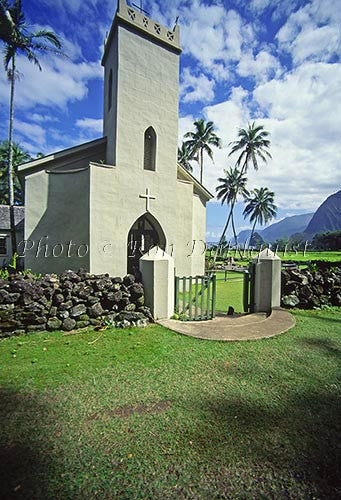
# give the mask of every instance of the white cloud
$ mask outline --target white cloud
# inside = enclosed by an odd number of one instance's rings
[[[280,208],[315,210],[325,197],[341,188],[341,152],[339,146],[339,131],[341,127],[341,64],[311,63],[301,65],[281,80],[274,80],[259,84],[253,92],[253,102],[249,101],[247,92],[241,88],[234,88],[229,100],[218,104],[206,107],[205,112],[207,119],[213,120],[217,127],[218,134],[224,139],[224,149],[215,152],[215,165],[206,160],[204,174],[205,183],[210,191],[214,191],[217,177],[221,175],[224,168],[234,163],[236,158],[232,157],[228,158],[228,141],[235,139],[238,127],[245,127],[249,118],[253,119],[251,110],[260,105],[265,117],[257,119],[271,134],[271,151],[273,158],[266,164],[261,163],[257,173],[251,168],[248,174],[250,188],[265,186],[274,191],[276,195],[276,202]]]
[[[247,52],[243,54],[236,69],[238,74],[243,77],[249,77],[253,78],[257,81],[266,81],[275,76],[279,76],[282,72],[280,63],[278,59],[265,50],[261,50],[254,58],[252,51]]]
[[[270,8],[272,11],[272,16],[271,16],[273,20],[279,20],[282,16],[286,16],[295,11],[300,5],[301,0],[251,0],[249,7],[254,12],[258,14],[262,14],[266,9]]]
[[[180,145],[182,141],[185,134],[189,131],[194,131],[193,124],[195,120],[195,118],[191,115],[187,115],[187,116],[179,118],[179,143]]]
[[[103,130],[103,120],[101,119],[85,118],[81,118],[83,119],[78,119],[76,122],[76,126],[86,131],[87,132],[93,133],[97,133],[101,134]]]
[[[335,55],[341,56],[341,35],[340,26],[341,18],[340,9],[335,9],[335,3],[331,0],[313,0],[292,14],[279,31],[276,37],[279,43],[281,49],[291,53],[294,63],[298,64],[308,59],[319,61],[328,61]]]
[[[87,85],[90,80],[103,77],[103,72],[99,62],[75,63],[69,60],[62,58],[48,58],[45,56],[41,58],[43,70],[41,71],[27,60],[20,55],[17,60],[18,71],[24,76],[17,82],[15,97],[15,105],[23,109],[28,109],[32,108],[38,104],[50,107],[57,107],[64,110],[67,104],[85,98],[88,92]],[[9,86],[3,71],[0,76],[0,100],[8,102]]]
[[[181,29],[181,43],[184,53],[196,59],[201,67],[219,81],[224,81],[231,77],[230,65],[239,61],[244,50],[253,46],[255,41],[254,32],[252,26],[243,20],[236,10],[226,10],[223,5],[212,3],[208,4],[198,0],[193,0],[190,4],[183,2],[172,2],[172,6],[167,4],[167,10],[164,15],[157,4],[153,4],[151,12],[153,17],[169,27],[173,26],[175,17],[178,16]]]
[[[35,113],[31,114],[30,113],[30,118],[32,121],[40,123],[45,122],[58,122],[59,120],[57,117],[50,115]]]
[[[203,74],[196,76],[191,73],[190,69],[186,67],[183,72],[182,77],[182,81],[180,87],[180,93],[183,102],[196,102],[194,101],[209,102],[214,99],[214,88],[215,84],[214,80],[209,78]]]
[[[23,138],[29,139],[29,141],[35,145],[40,147],[45,145],[46,139],[46,130],[40,125],[18,120],[16,120],[15,125],[15,135],[20,137],[20,143]]]

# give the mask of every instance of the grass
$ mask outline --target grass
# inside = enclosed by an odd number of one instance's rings
[[[285,498],[295,499],[316,498],[335,499],[341,496],[341,420],[341,308],[322,311],[296,311],[296,328],[276,338],[253,342],[231,343],[203,341],[179,335],[156,325],[144,329],[89,331],[67,336],[59,332],[34,334],[0,341],[1,425],[0,430],[1,498],[58,499],[218,499]]]
[[[312,260],[324,260],[328,261],[333,262],[341,261],[341,251],[319,252],[311,252],[307,251],[304,257],[303,251],[295,252],[286,252],[285,256],[283,252],[279,250],[278,255],[282,260],[286,261],[290,260],[306,262]],[[246,265],[254,258],[258,256],[258,252],[252,252],[251,258],[247,258],[240,260],[238,251],[235,256],[235,251],[230,251],[226,257],[233,256],[237,259],[235,263]],[[205,254],[209,257],[209,251]],[[217,262],[220,263],[221,259],[218,259]],[[213,251],[212,256],[213,258]]]
[[[229,306],[232,306],[236,312],[243,312],[243,273],[235,272],[227,272],[227,281],[224,280],[225,274],[224,272],[219,272],[219,270],[216,274],[217,278],[216,309],[219,312],[226,312]]]

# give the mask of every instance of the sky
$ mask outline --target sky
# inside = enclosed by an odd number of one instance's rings
[[[195,0],[181,1],[143,0],[143,7],[153,19],[171,28],[179,15],[182,52],[180,66],[179,143],[186,132],[193,129],[193,121],[201,118],[215,122],[215,133],[222,139],[223,149],[214,149],[214,163],[205,157],[204,184],[213,193],[226,168],[233,166],[236,158],[228,155],[230,151],[229,143],[236,139],[239,128],[255,121],[270,132],[272,161],[260,165],[257,172],[250,168],[248,172],[248,189],[266,187],[275,192],[275,202],[278,207],[277,221],[287,216],[315,211],[327,196],[339,190],[341,185],[341,62],[341,0],[225,0],[209,1]],[[50,28],[59,35],[68,58],[40,55],[42,71],[21,57],[17,61],[20,77],[16,84],[15,107],[15,140],[34,156],[39,152],[47,154],[102,136],[103,94],[103,69],[100,63],[105,35],[109,30],[116,8],[116,0],[23,0],[23,9],[31,29]],[[229,208],[214,200],[207,207],[207,241],[213,241],[219,238]],[[5,72],[0,70],[0,139],[7,138],[9,90]],[[236,211],[237,230],[249,229],[250,223],[242,217],[243,205],[240,201]],[[194,175],[200,175],[194,164]]]

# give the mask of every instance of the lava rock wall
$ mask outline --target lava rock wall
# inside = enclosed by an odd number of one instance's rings
[[[301,269],[283,270],[281,274],[282,279],[281,304],[284,307],[294,307],[306,309],[318,308],[322,306],[341,306],[341,263],[325,262],[320,262],[316,261],[305,269]]]
[[[48,274],[38,278],[29,274],[25,276],[18,274],[10,275],[8,279],[0,279],[0,338],[30,332],[49,330],[60,330],[68,331],[93,325],[109,324],[118,327],[127,327],[132,326],[145,327],[148,322],[153,320],[150,310],[144,306],[144,292],[143,285],[135,280],[134,275],[128,275],[123,278],[117,277],[112,278],[107,275],[92,275],[84,271],[75,272],[67,271],[60,275]]]

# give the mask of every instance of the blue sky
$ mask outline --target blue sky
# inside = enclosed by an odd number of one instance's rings
[[[249,188],[265,186],[274,191],[279,209],[277,220],[286,216],[315,210],[325,197],[341,188],[341,171],[340,135],[341,125],[341,34],[341,12],[339,0],[258,0],[204,1],[198,0],[169,2],[145,0],[143,4],[150,16],[171,28],[178,15],[181,28],[181,43],[183,50],[181,58],[179,140],[197,118],[214,121],[217,134],[223,139],[223,150],[215,151],[213,164],[207,159],[205,163],[204,183],[213,192],[224,169],[234,164],[233,157],[228,158],[228,143],[235,139],[239,127],[245,127],[248,121],[256,120],[271,132],[271,151],[273,158],[267,165],[261,165],[258,172],[249,171]],[[17,84],[15,137],[31,154],[51,152],[102,136],[103,73],[100,62],[105,34],[109,30],[116,8],[116,0],[23,0],[23,8],[32,27],[51,27],[64,41],[64,50],[70,59],[41,56],[42,72],[23,59],[17,59],[21,77]],[[214,202],[208,205],[207,236],[209,242],[218,237],[225,220],[227,209]],[[7,138],[8,86],[3,70],[0,76],[0,138]],[[241,216],[242,204],[237,207],[237,227],[242,230],[250,226]]]

